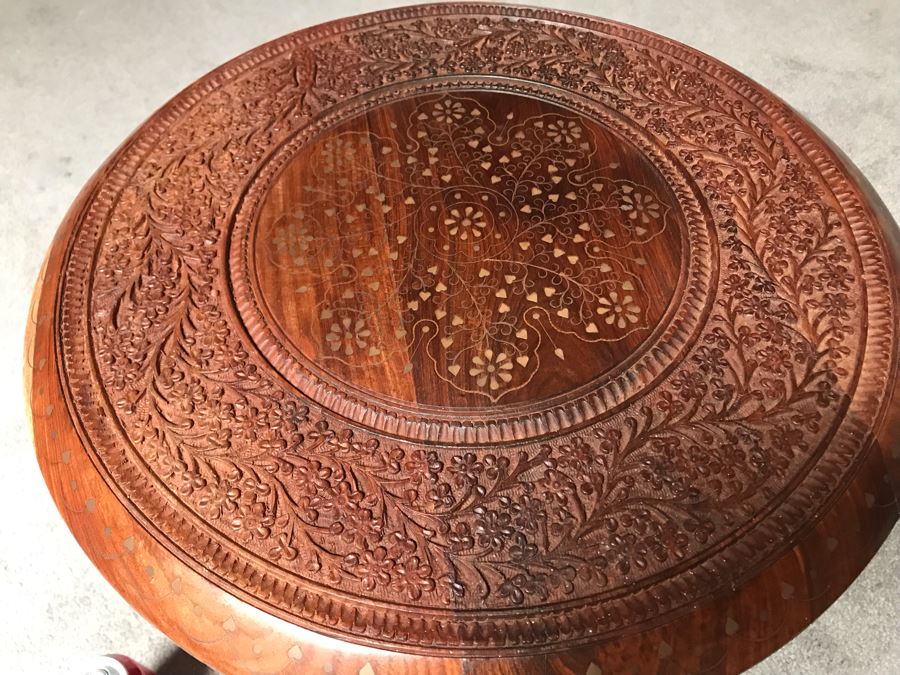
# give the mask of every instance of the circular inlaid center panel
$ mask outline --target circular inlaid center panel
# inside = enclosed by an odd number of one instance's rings
[[[397,100],[352,118],[305,144],[277,175],[260,207],[252,249],[258,297],[294,351],[337,379],[378,395],[414,404],[474,408],[546,399],[590,383],[628,358],[652,332],[669,305],[681,271],[683,222],[674,197],[659,173],[636,148],[596,122],[548,102],[500,92],[448,92]]]

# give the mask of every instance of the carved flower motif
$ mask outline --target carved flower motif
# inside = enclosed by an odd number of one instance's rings
[[[371,332],[366,326],[365,319],[358,319],[354,322],[350,317],[344,317],[341,321],[332,323],[328,333],[325,338],[332,352],[342,351],[345,356],[352,356],[357,349],[364,349],[368,344],[367,340],[371,336]]]
[[[827,288],[834,290],[845,291],[849,290],[851,285],[854,280],[854,276],[842,265],[828,265],[818,276],[819,280],[826,285]]]
[[[547,125],[547,136],[554,142],[560,144],[564,143],[569,144],[573,143],[581,138],[582,132],[581,126],[573,120],[567,120],[559,119]]]
[[[184,471],[176,477],[175,483],[180,494],[188,496],[208,485],[206,479],[198,473],[193,471]]]
[[[508,372],[513,368],[513,363],[503,351],[496,354],[490,349],[485,349],[482,355],[477,355],[472,358],[472,366],[469,371],[469,375],[476,378],[476,384],[480,387],[488,386],[491,391],[499,390],[501,383],[509,383],[512,379],[512,374]]]
[[[479,546],[495,550],[502,550],[515,531],[510,514],[506,512],[500,512],[477,507],[475,511],[476,518],[474,532]]]
[[[546,520],[547,516],[545,505],[543,500],[529,494],[524,494],[513,500],[506,496],[500,498],[500,504],[510,513],[514,526],[528,532],[536,532]],[[532,483],[525,486],[533,489]]]
[[[384,539],[384,544],[388,551],[390,557],[398,560],[416,551],[418,546],[415,540],[400,531],[391,531]]]
[[[560,506],[565,507],[576,493],[577,487],[573,479],[567,474],[557,470],[555,460],[549,460],[549,465],[542,476],[537,483],[540,493],[543,494],[549,505],[554,503]]]
[[[236,516],[232,520],[231,524],[233,529],[243,535],[247,539],[255,538],[264,539],[271,535],[271,529],[275,522],[275,517],[263,502],[253,502],[253,503],[241,505]]]
[[[324,466],[318,460],[312,460],[303,463],[295,467],[292,474],[292,477],[298,491],[302,494],[313,496],[325,491],[331,489],[331,482],[334,473],[330,467]]]
[[[661,212],[659,203],[650,195],[635,191],[627,186],[622,188],[623,194],[620,203],[620,210],[628,214],[630,220],[647,224],[660,218]]]
[[[407,597],[411,600],[418,600],[421,596],[423,591],[430,592],[437,586],[432,576],[432,569],[430,565],[422,564],[418,557],[413,556],[394,567],[392,577],[392,588],[397,592]]]
[[[460,240],[467,240],[470,235],[474,237],[479,238],[483,236],[482,230],[487,226],[483,211],[477,210],[471,206],[466,206],[461,211],[457,208],[451,209],[449,217],[445,219],[444,223],[448,228],[448,233],[452,236],[458,236]]]
[[[340,521],[333,524],[332,530],[335,534],[339,534],[343,541],[353,544],[364,544],[378,539],[382,535],[383,531],[381,519],[374,517],[372,510],[354,505],[338,510]]]
[[[435,509],[439,509],[445,507],[451,507],[455,502],[451,487],[448,483],[442,482],[437,485],[427,493],[427,497]]]
[[[639,320],[640,308],[633,300],[633,296],[629,295],[620,296],[618,292],[614,291],[607,297],[602,297],[599,301],[600,305],[596,310],[598,315],[603,316],[606,324],[610,325],[615,324],[618,328],[622,328],[626,327],[627,323],[635,323]]]
[[[775,449],[788,454],[792,455],[795,450],[804,451],[808,450],[808,445],[804,439],[804,434],[801,429],[783,423],[777,425],[770,432],[770,437]]]
[[[388,555],[387,548],[380,546],[372,550],[365,550],[360,556],[353,554],[346,557],[345,562],[355,573],[365,590],[371,591],[377,586],[389,586],[391,579],[391,573],[394,567],[394,562]]]
[[[432,114],[436,121],[449,124],[456,120],[460,120],[465,112],[465,109],[461,102],[448,99],[444,99],[434,105]]]
[[[716,376],[721,376],[724,370],[727,366],[723,350],[717,347],[711,347],[704,345],[697,349],[697,351],[692,357],[692,361],[698,365],[701,370],[705,373]]]
[[[672,381],[672,385],[677,391],[680,398],[685,401],[697,399],[705,395],[708,388],[706,379],[704,374],[698,371],[681,370]]]
[[[274,428],[280,428],[287,432],[296,432],[301,424],[307,420],[309,410],[307,406],[298,405],[294,400],[283,401],[280,405],[273,405],[267,412],[267,416],[269,425]]]
[[[557,461],[560,471],[570,476],[578,485],[578,491],[585,496],[601,490],[605,477],[603,462],[596,459],[593,448],[580,437],[574,437],[571,443],[560,446],[559,457]]]
[[[471,452],[468,452],[463,455],[457,455],[452,458],[450,468],[450,472],[453,477],[455,484],[460,487],[464,487],[476,484],[480,474],[484,466],[482,462],[478,461],[477,455]]]
[[[849,310],[855,307],[855,303],[851,301],[846,293],[839,292],[837,293],[826,293],[818,304],[826,314],[835,319],[842,320],[848,320],[850,316]]]
[[[207,398],[207,392],[199,378],[195,377],[190,377],[177,382],[172,388],[173,399],[182,411],[188,414],[192,413],[206,402]]]
[[[497,593],[498,597],[507,599],[515,605],[523,604],[526,596],[535,596],[542,597],[546,596],[546,590],[542,583],[545,575],[535,575],[524,573],[519,573],[503,581],[497,589]]]
[[[762,370],[776,374],[784,374],[791,366],[791,359],[790,354],[787,350],[781,349],[773,345],[768,345],[757,352],[757,357],[759,365]]]
[[[200,492],[198,502],[198,511],[211,520],[216,520],[220,518],[226,513],[231,513],[237,510],[241,495],[241,491],[236,487],[227,483],[210,483]]]

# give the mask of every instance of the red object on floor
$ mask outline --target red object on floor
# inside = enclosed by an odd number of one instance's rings
[[[120,654],[112,654],[96,658],[98,659],[94,662],[90,663],[84,675],[156,675],[154,672],[128,657]]]

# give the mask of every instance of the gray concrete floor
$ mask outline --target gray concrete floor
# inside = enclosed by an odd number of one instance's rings
[[[261,2],[212,0],[133,2],[106,0],[0,0],[0,299],[0,315],[6,318],[0,337],[0,386],[0,436],[6,444],[0,500],[0,631],[0,673],[77,673],[73,666],[91,654],[124,651],[154,667],[167,662],[169,673],[200,672],[175,653],[172,643],[140,617],[99,576],[68,533],[45,490],[33,456],[20,387],[22,340],[29,296],[43,253],[68,206],[91,173],[132,129],[182,87],[225,60],[268,39],[319,22],[404,2],[370,2],[346,0]],[[805,0],[744,2],[611,0],[538,2],[635,24],[692,45],[738,68],[782,96],[832,138],[866,174],[896,217],[900,204],[900,0]],[[799,637],[751,671],[755,673],[900,673],[900,528],[896,528],[887,543],[847,593]]]

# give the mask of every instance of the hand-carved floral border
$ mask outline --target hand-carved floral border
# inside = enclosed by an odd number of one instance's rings
[[[290,620],[351,640],[420,653],[542,651],[595,641],[636,626],[657,623],[739,583],[774,559],[837,496],[868,447],[896,373],[897,330],[883,240],[854,187],[820,139],[779,102],[729,70],[681,46],[614,24],[540,10],[454,5],[382,13],[289,36],[221,68],[169,104],[112,158],[76,221],[60,297],[59,350],[72,411],[101,474],[138,520],[184,562],[248,600]],[[705,332],[670,378],[630,408],[599,420],[590,429],[536,446],[432,450],[380,442],[287,394],[229,326],[235,316],[218,305],[225,291],[221,235],[247,178],[271,147],[343,97],[419,76],[486,71],[575,89],[637,121],[691,173],[716,218],[723,279]],[[415,493],[393,494],[377,477],[414,474],[427,481]],[[177,342],[185,357],[204,360],[206,381],[190,379],[172,356]],[[335,551],[300,556],[297,536]],[[226,359],[239,380],[213,384]],[[388,524],[373,517],[373,506],[392,502]],[[400,510],[416,514],[405,531],[396,529]],[[325,44],[331,57],[326,66],[315,54]],[[368,478],[347,482],[348,468]],[[203,334],[191,324],[203,312]],[[228,128],[241,142],[221,136]]]

